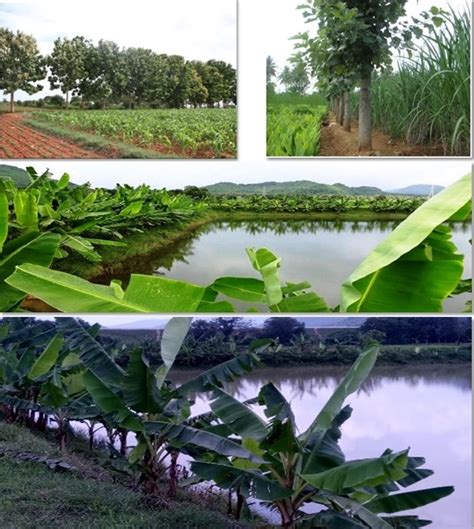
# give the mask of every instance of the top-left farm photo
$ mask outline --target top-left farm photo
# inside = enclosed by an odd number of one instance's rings
[[[182,2],[134,0],[133,4],[116,2],[94,2],[87,0],[68,9],[58,0],[46,0],[40,3],[26,2],[0,3],[0,159],[233,159],[237,157],[237,7],[236,0],[202,0],[198,3],[187,0]]]

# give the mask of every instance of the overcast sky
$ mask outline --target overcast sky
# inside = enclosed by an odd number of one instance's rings
[[[176,189],[191,185],[203,186],[219,182],[253,183],[257,182],[307,180],[331,184],[341,182],[349,186],[374,186],[387,190],[400,188],[415,184],[433,184],[447,186],[471,171],[471,165],[469,161],[446,160],[441,163],[437,161],[416,161],[404,160],[396,161],[371,159],[366,161],[330,160],[281,160],[241,162],[229,161],[140,161],[59,161],[1,162],[19,167],[34,166],[39,173],[49,168],[57,179],[65,172],[69,172],[74,183],[90,182],[96,187],[114,187],[116,183],[127,183],[135,186],[145,183],[157,188],[167,188]]]
[[[297,11],[296,6],[304,2],[300,0],[259,0],[259,5],[258,9],[262,16],[265,14],[265,38],[267,50],[267,54],[273,57],[280,72],[289,57],[293,54],[295,42],[289,39],[297,34],[303,32],[308,31],[313,34],[312,28],[316,25],[305,24],[301,9]],[[466,6],[470,6],[469,0],[449,0],[449,2],[441,0],[408,0],[406,7],[408,15],[411,17],[419,14],[424,11],[428,10],[433,6],[442,7],[447,10],[447,5],[451,5],[456,11],[462,11]]]
[[[148,0],[135,0],[128,2],[113,0],[81,0],[77,2],[69,2],[58,0],[0,1],[0,26],[34,35],[43,54],[51,53],[55,39],[59,37],[71,38],[77,35],[81,35],[95,42],[101,39],[113,41],[123,47],[142,47],[152,49],[159,53],[176,54],[181,55],[190,60],[200,60],[219,59],[236,65],[237,45],[237,7],[236,0],[180,0],[160,0],[155,2]],[[34,95],[35,99],[53,92],[46,90]],[[19,94],[19,99],[32,98],[26,94]]]

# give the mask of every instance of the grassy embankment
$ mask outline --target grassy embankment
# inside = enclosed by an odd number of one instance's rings
[[[183,529],[232,529],[245,528],[245,524],[232,521],[225,516],[225,502],[215,495],[195,494],[181,490],[176,499],[169,500],[165,490],[154,498],[147,498],[134,486],[133,479],[100,462],[107,461],[107,455],[98,448],[90,453],[81,439],[73,439],[65,452],[59,452],[52,440],[41,434],[33,434],[24,427],[4,423],[0,419],[0,524],[3,529],[34,529],[46,527],[51,529],[78,527],[85,529],[134,529],[138,528],[168,529],[172,527]],[[61,471],[54,465],[55,460],[71,466],[71,470]],[[48,463],[39,461],[43,457],[57,470],[48,467]]]

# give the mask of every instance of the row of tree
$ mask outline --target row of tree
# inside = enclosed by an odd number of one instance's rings
[[[146,48],[122,48],[112,41],[101,40],[96,44],[81,36],[71,38],[57,38],[52,53],[48,56],[41,55],[35,38],[20,31],[15,33],[6,28],[0,28],[0,88],[10,95],[11,112],[15,107],[15,91],[21,90],[33,95],[44,88],[40,81],[47,80],[51,89],[60,89],[65,96],[65,106],[69,106],[71,96],[78,96],[82,104],[92,103],[101,109],[113,104],[133,108],[144,105],[156,107],[181,108],[187,105],[212,107],[222,105],[237,104],[237,85],[236,70],[232,65],[222,61],[212,60],[206,62],[186,60],[183,56],[160,54]]]
[[[318,80],[318,88],[328,101],[339,122],[349,131],[351,130],[351,93],[357,89],[359,93],[359,150],[372,150],[372,113],[371,90],[373,76],[378,73],[392,69],[392,50],[405,49],[411,55],[416,49],[414,39],[420,37],[426,31],[435,31],[444,22],[440,16],[441,10],[434,7],[419,18],[411,21],[406,20],[406,8],[407,0],[396,0],[380,2],[380,0],[344,0],[337,2],[330,0],[307,0],[297,7],[303,10],[304,19],[317,31],[300,33],[297,37],[295,60],[303,60]]]

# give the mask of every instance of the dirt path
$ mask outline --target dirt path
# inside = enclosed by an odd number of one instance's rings
[[[81,159],[85,158],[92,159],[99,159],[104,157],[100,154],[93,151],[86,150],[73,144],[55,137],[47,135],[28,127],[22,123],[24,116],[20,113],[12,114],[8,113],[0,114],[0,159],[42,159],[46,158],[57,159]]]
[[[328,126],[322,127],[321,140],[321,156],[332,156],[336,157],[353,156],[391,156],[395,157],[402,156],[443,156],[443,152],[441,148],[427,146],[413,145],[409,145],[400,140],[396,140],[385,134],[377,130],[373,130],[373,149],[370,151],[363,151],[359,152],[358,145],[358,123],[353,123],[351,132],[346,132],[343,127],[336,123],[335,117],[331,114]]]

